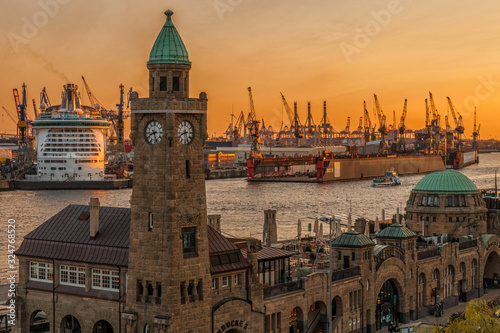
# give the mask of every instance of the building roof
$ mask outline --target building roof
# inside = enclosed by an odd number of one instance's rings
[[[332,242],[332,247],[349,247],[353,248],[369,246],[376,244],[365,235],[361,233],[354,231],[349,231],[342,234],[336,238]]]
[[[129,252],[129,243],[131,212],[130,208],[99,207],[99,232],[94,240],[90,239],[90,221],[89,206],[83,205],[69,205],[37,228],[25,236],[20,248],[16,251],[16,255],[59,260],[119,266],[128,266]],[[208,231],[209,251],[211,266],[211,273],[220,273],[243,269],[250,267],[237,246],[207,225]]]
[[[188,53],[184,44],[180,36],[171,19],[173,12],[168,9],[165,13],[167,19],[154,44],[150,54],[148,64],[192,64],[189,60]]]
[[[379,232],[375,237],[378,238],[385,238],[400,239],[413,237],[417,237],[416,233],[412,231],[412,230],[397,223],[393,223]]]
[[[257,257],[258,261],[261,261],[274,259],[290,257],[297,253],[290,251],[271,247],[267,247],[263,246],[261,250],[257,253]],[[246,248],[241,248],[240,250],[244,257],[247,258],[247,248],[245,247]]]
[[[128,266],[128,256],[130,225],[130,208],[99,207],[99,232],[94,240],[90,239],[90,231],[89,206],[83,205],[69,205],[37,228],[25,236],[24,240],[16,254],[21,255],[72,261],[124,266]]]
[[[451,170],[446,170],[442,171],[438,171],[431,173],[420,180],[414,188],[412,192],[453,193],[463,193],[478,192],[478,190],[474,183],[466,176],[459,172]]]
[[[384,249],[388,247],[390,247],[390,245],[375,245],[374,250],[374,256],[376,256]]]

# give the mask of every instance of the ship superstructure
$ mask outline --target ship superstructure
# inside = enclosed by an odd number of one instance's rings
[[[92,107],[82,105],[77,85],[69,83],[64,88],[61,100],[61,104],[47,107],[43,103],[40,107],[42,114],[32,122],[32,128],[36,130],[37,176],[37,181],[98,181],[104,179],[104,167],[106,148],[106,132],[111,123],[101,116],[98,105]]]

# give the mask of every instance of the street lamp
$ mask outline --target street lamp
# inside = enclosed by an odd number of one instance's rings
[[[332,226],[333,222],[340,222],[340,219],[336,219],[334,215],[330,217],[319,217],[320,221],[328,223],[330,228],[329,253],[329,263],[328,286],[329,294],[328,307],[328,333],[332,333],[333,328],[332,325]]]

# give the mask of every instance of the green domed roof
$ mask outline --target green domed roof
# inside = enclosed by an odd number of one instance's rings
[[[417,237],[416,233],[412,231],[412,230],[397,223],[393,223],[379,232],[376,236],[376,238],[386,238],[397,239],[413,237]]]
[[[148,64],[191,64],[188,57],[188,53],[184,44],[171,19],[173,12],[168,9],[165,13],[167,20],[164,25],[158,36],[150,53]]]
[[[332,241],[332,247],[347,247],[354,248],[367,246],[374,245],[374,242],[365,235],[355,231],[349,231],[342,234],[338,237]]]
[[[459,172],[451,170],[446,170],[444,171],[436,171],[426,176],[420,180],[413,190],[415,192],[436,192],[455,193],[474,192],[478,192],[478,190],[474,183],[466,176]]]

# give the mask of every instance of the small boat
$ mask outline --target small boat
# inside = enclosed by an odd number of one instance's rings
[[[399,178],[397,174],[394,170],[390,170],[392,171],[385,171],[384,173],[384,177],[382,178],[377,178],[373,179],[373,186],[390,186],[401,185],[400,179]]]

